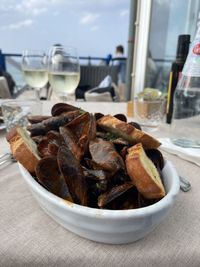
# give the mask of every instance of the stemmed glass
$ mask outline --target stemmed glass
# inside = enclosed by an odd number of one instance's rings
[[[38,101],[40,98],[40,89],[46,85],[48,81],[48,77],[47,68],[48,59],[46,53],[42,51],[30,50],[24,50],[22,54],[22,69],[26,83],[31,87],[35,89],[36,93],[36,97]]]
[[[49,82],[52,88],[61,100],[62,101],[71,100],[71,101],[75,100],[75,90],[77,87],[80,80],[80,68],[78,54],[76,48],[67,46],[63,46],[59,45],[60,46],[53,46],[50,51],[49,55],[48,70]]]

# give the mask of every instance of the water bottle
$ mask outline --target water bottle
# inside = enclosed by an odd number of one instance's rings
[[[200,143],[200,25],[199,23],[198,28],[196,35],[192,44],[188,55],[180,78],[175,91],[174,98],[174,108],[172,126],[171,125],[172,142],[177,145],[184,147],[199,147]]]

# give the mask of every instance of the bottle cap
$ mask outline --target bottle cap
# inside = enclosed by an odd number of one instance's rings
[[[179,59],[185,60],[188,54],[190,41],[190,35],[189,35],[183,34],[185,35],[179,35],[177,49],[176,58]]]

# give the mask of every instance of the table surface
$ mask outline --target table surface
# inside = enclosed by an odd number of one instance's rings
[[[6,165],[1,169],[0,186],[0,266],[100,266],[190,266],[200,266],[200,195],[199,191],[200,187],[199,167],[174,155],[163,152],[164,156],[171,161],[172,161],[180,175],[187,178],[192,183],[192,190],[186,193],[180,192],[170,213],[166,219],[152,232],[144,238],[134,243],[123,245],[109,245],[97,243],[78,236],[68,231],[59,225],[48,216],[43,211],[32,196],[19,172],[17,164],[13,163]],[[126,103],[92,103],[80,102],[76,104],[86,110],[93,112],[98,111],[109,114],[126,113]],[[0,131],[0,154],[8,151],[8,146],[5,140],[5,131]],[[169,128],[163,123],[157,131],[153,133],[155,136],[166,137]],[[52,102],[43,102],[43,113],[49,113],[52,105]]]

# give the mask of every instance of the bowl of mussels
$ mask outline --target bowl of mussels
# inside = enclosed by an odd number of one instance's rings
[[[179,178],[172,163],[165,159],[159,149],[160,142],[152,136],[144,132],[136,122],[128,122],[126,116],[122,114],[111,115],[98,113],[93,114],[74,106],[64,103],[56,103],[51,110],[51,116],[29,116],[29,124],[26,129],[19,127],[10,130],[6,137],[13,155],[18,162],[20,171],[28,187],[42,209],[57,222],[68,230],[80,236],[94,241],[111,244],[118,244],[129,243],[142,238],[156,228],[167,216],[179,191]]]

